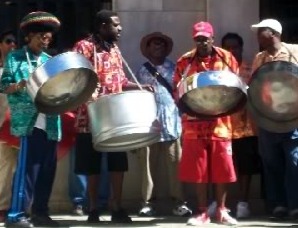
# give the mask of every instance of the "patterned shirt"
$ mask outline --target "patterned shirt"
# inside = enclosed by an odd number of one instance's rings
[[[174,94],[177,98],[177,85],[180,81],[186,69],[190,64],[189,70],[187,73],[187,77],[194,74],[199,72],[212,70],[221,71],[227,70],[237,74],[239,70],[237,62],[231,53],[223,49],[218,47],[214,47],[212,54],[208,57],[199,59],[195,54],[196,53],[196,49],[191,50],[182,56],[177,62],[174,78],[174,89],[175,87]],[[217,118],[203,119],[192,117],[186,114],[182,114],[182,137],[189,139],[199,139],[197,138],[206,139],[231,139],[232,133],[230,118],[230,116],[226,116]]]
[[[233,139],[237,139],[247,137],[253,136],[257,135],[255,130],[256,128],[254,123],[246,108],[243,108],[243,109],[231,115],[231,120],[233,132],[232,133],[232,137]],[[239,74],[239,75],[246,84],[248,83],[251,77],[251,68],[247,63],[243,62],[242,63],[240,67]]]
[[[33,129],[37,119],[38,112],[30,95],[24,90],[10,94],[7,95],[11,113],[11,134],[17,136],[25,136],[30,135]],[[21,49],[12,51],[7,56],[5,61],[3,74],[1,80],[1,85],[0,92],[3,91],[11,85],[11,84],[16,83],[22,80],[28,80],[30,67],[27,60],[26,53],[26,48]],[[61,140],[61,121],[59,115],[46,115],[46,130],[48,139],[53,140]],[[36,68],[38,64],[36,59],[34,55],[28,50],[29,58],[33,67]],[[40,64],[45,62],[51,57],[44,52],[42,52],[39,57]]]
[[[255,58],[253,62],[252,68],[252,72],[253,72],[262,65],[267,62],[276,61],[286,61],[291,62],[295,64],[298,64],[298,45],[296,44],[290,44],[282,42],[282,45],[278,52],[274,55],[272,55],[266,51],[267,50],[258,53]],[[297,128],[293,131],[291,131],[292,135],[292,138],[298,138],[298,128]]]
[[[179,138],[181,131],[181,120],[179,115],[179,111],[172,96],[166,88],[157,81],[156,77],[152,76],[149,72],[144,65],[139,69],[136,75],[139,82],[143,84],[149,84],[153,86],[155,93],[154,93],[157,105],[158,115],[158,119],[162,126],[161,137],[160,141],[170,141]],[[173,76],[175,68],[174,63],[167,59],[162,65],[155,66],[156,69],[165,80],[171,85],[173,84]]]
[[[266,51],[259,52],[256,56],[253,62],[252,68],[252,72],[253,72],[262,65],[267,62],[276,61],[286,61],[291,62],[295,64],[298,64],[298,45],[294,44],[289,44],[282,42],[282,45],[278,52],[273,56]]]
[[[93,65],[98,76],[99,82],[97,88],[95,92],[92,96],[97,99],[101,95],[106,94],[122,92],[122,86],[127,84],[128,80],[125,76],[122,65],[122,59],[120,51],[116,45],[111,45],[107,43],[103,42],[99,43],[95,42],[93,36],[91,36],[76,43],[73,50],[84,55]],[[77,110],[76,115],[75,128],[78,133],[85,133],[89,132],[89,122],[87,110],[87,104],[82,104]]]

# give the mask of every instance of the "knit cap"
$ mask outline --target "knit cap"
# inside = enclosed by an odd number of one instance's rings
[[[26,34],[30,32],[57,32],[60,26],[60,22],[57,17],[51,14],[51,13],[40,11],[36,11],[38,12],[32,12],[28,14],[21,20],[20,27],[21,31]]]

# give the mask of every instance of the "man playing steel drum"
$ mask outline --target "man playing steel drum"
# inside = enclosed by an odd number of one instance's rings
[[[259,145],[260,153],[263,163],[265,186],[267,205],[271,211],[273,217],[278,218],[283,218],[289,215],[296,220],[298,219],[298,162],[298,129],[294,129],[290,131],[281,133],[276,133],[265,129],[259,126]],[[258,53],[255,58],[252,67],[254,72],[265,63],[276,61],[285,61],[298,64],[298,45],[289,44],[281,42],[282,26],[277,20],[271,19],[265,19],[259,23],[251,26],[252,30],[256,32],[259,44],[263,51]],[[272,122],[271,126],[277,124],[276,122]],[[293,81],[295,78],[293,75]]]
[[[231,142],[232,131],[231,127],[230,116],[214,118],[204,119],[184,113],[182,116],[182,156],[180,164],[179,179],[183,182],[194,183],[196,188],[196,193],[198,200],[198,213],[187,221],[188,225],[202,225],[210,223],[210,217],[207,212],[207,197],[208,183],[215,183],[215,193],[217,204],[216,220],[220,223],[234,225],[238,222],[229,215],[225,204],[227,192],[226,183],[236,182],[236,177],[233,164]],[[186,53],[178,60],[174,78],[174,89],[185,74],[186,77],[199,72],[210,71],[222,71],[227,70],[237,74],[239,69],[237,62],[231,53],[213,45],[213,28],[211,24],[207,22],[199,22],[193,25],[193,39],[196,44],[196,48]],[[177,90],[175,95],[177,97]]]
[[[50,218],[48,204],[51,193],[56,171],[57,155],[56,150],[57,146],[57,142],[61,137],[61,121],[59,115],[47,115],[38,112],[34,103],[26,90],[26,81],[35,68],[46,62],[51,57],[43,51],[45,50],[53,39],[53,33],[57,31],[60,27],[60,21],[52,14],[45,12],[32,12],[25,16],[21,21],[20,28],[25,37],[26,44],[23,48],[10,52],[7,56],[4,66],[0,89],[7,93],[11,114],[11,134],[20,137],[20,151],[13,186],[12,202],[6,225],[13,227],[51,226],[58,226],[58,223]],[[31,221],[28,220],[25,213],[31,203],[32,200],[32,212]]]
[[[95,17],[94,32],[88,37],[77,42],[74,47],[74,50],[82,54],[92,62],[99,79],[99,85],[93,95],[93,100],[99,99],[103,95],[122,92],[122,88],[127,87],[137,88],[135,83],[129,82],[123,71],[122,62],[122,57],[119,49],[116,43],[120,37],[122,29],[119,17],[117,13],[109,10],[100,10]],[[78,174],[88,175],[87,183],[89,202],[89,210],[87,222],[91,223],[96,223],[100,222],[99,218],[100,212],[97,205],[98,188],[101,168],[100,165],[103,151],[99,152],[94,149],[92,142],[92,136],[89,127],[89,120],[87,110],[87,104],[83,104],[77,109],[76,124],[76,128],[77,134],[76,138],[75,171]],[[122,197],[122,189],[124,177],[124,172],[128,171],[128,161],[126,151],[116,152],[107,153],[108,169],[110,173],[112,191],[111,210],[111,222],[129,223],[133,222],[121,205]]]

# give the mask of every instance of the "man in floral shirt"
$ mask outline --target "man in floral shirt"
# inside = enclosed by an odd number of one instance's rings
[[[135,84],[128,81],[123,71],[121,55],[120,51],[115,43],[119,39],[122,28],[117,13],[106,10],[102,10],[96,14],[95,23],[95,30],[92,35],[76,43],[73,50],[84,55],[93,64],[99,80],[98,87],[92,96],[94,101],[102,95],[122,92],[122,87],[135,87]],[[97,201],[100,172],[101,168],[100,166],[101,162],[102,152],[95,151],[92,144],[92,138],[89,127],[89,121],[87,113],[87,103],[78,108],[76,118],[76,122],[75,126],[77,131],[76,144],[76,151],[75,172],[78,174],[83,174],[88,176],[88,183],[89,211],[88,222],[93,223],[99,222],[99,213],[97,205]],[[112,222],[130,223],[131,219],[121,207],[122,191],[124,172],[128,170],[128,164],[126,152],[114,152],[112,153],[107,153],[108,163],[108,169],[111,174],[111,178],[112,194],[113,198],[111,203],[112,217]]]

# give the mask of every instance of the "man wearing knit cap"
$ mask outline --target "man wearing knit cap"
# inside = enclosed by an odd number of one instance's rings
[[[283,133],[275,133],[259,127],[258,131],[259,137],[259,149],[263,164],[266,196],[267,206],[271,211],[274,218],[283,218],[289,215],[296,221],[298,218],[298,167],[297,162],[298,140],[298,129]],[[298,45],[281,42],[282,27],[279,21],[272,19],[265,19],[259,23],[251,26],[251,29],[257,33],[258,42],[263,51],[258,53],[255,57],[252,68],[253,72],[265,63],[275,61],[285,61],[298,64]],[[273,122],[269,125],[277,123]]]
[[[196,193],[198,201],[197,214],[189,219],[187,224],[192,225],[202,225],[210,223],[210,216],[207,211],[207,195],[208,183],[215,183],[215,195],[217,203],[216,218],[217,222],[223,224],[234,225],[238,222],[228,214],[229,210],[225,206],[225,202],[227,193],[226,184],[237,181],[233,165],[231,145],[231,138],[232,132],[230,118],[229,116],[215,118],[211,118],[207,120],[185,112],[185,108],[180,107],[182,112],[182,155],[179,170],[179,179],[183,182],[195,184],[196,188]],[[196,46],[194,49],[188,52],[178,59],[174,77],[174,87],[175,89],[183,77],[188,77],[199,72],[208,71],[231,71],[237,74],[239,69],[237,62],[231,53],[213,45],[213,28],[211,24],[207,22],[199,22],[193,25],[193,32],[192,36]],[[177,88],[174,92],[175,97],[178,97]]]
[[[56,150],[57,141],[61,139],[61,125],[60,116],[56,115],[49,116],[38,112],[31,98],[25,89],[28,78],[35,68],[46,62],[50,57],[44,51],[48,46],[52,39],[52,34],[60,28],[60,21],[52,14],[45,12],[32,12],[25,16],[21,21],[20,28],[25,37],[26,45],[22,48],[9,53],[4,64],[4,71],[1,80],[1,90],[8,94],[8,99],[11,112],[11,134],[20,138],[20,151],[13,186],[13,191],[11,208],[5,226],[12,227],[54,226],[59,225],[49,217],[48,210],[48,204],[52,189],[56,168],[56,163],[57,159]],[[31,213],[32,212],[30,223],[25,214],[32,203]]]

